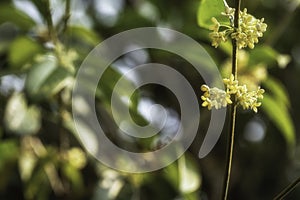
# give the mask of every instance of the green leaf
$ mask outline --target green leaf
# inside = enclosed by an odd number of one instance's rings
[[[45,81],[44,84],[41,85],[40,92],[42,94],[49,96],[57,94],[60,90],[69,85],[72,84],[72,80],[70,72],[66,69],[62,67],[57,67],[53,72]]]
[[[200,187],[201,183],[201,178],[196,164],[190,155],[189,157],[188,154],[185,154],[185,155],[179,158],[178,162],[179,182],[179,189],[183,194],[187,194],[191,193],[195,191]]]
[[[41,52],[42,51],[42,47],[40,45],[29,38],[27,37],[19,37],[13,41],[9,49],[9,61],[11,65],[14,69],[19,69],[27,63],[33,60],[34,56]]]
[[[84,188],[83,182],[83,178],[79,170],[71,165],[72,164],[64,163],[63,167],[62,168],[63,175],[71,182],[72,188],[75,191],[79,193],[81,193],[83,188]]]
[[[37,162],[37,157],[35,156],[33,151],[22,151],[19,156],[18,162],[20,175],[23,182],[25,182],[29,181],[34,171],[35,166]]]
[[[281,103],[279,103],[278,99],[274,98],[267,94],[265,94],[263,99],[262,102],[262,110],[267,114],[270,119],[274,124],[281,132],[286,141],[289,148],[289,150],[293,150],[295,148],[296,138],[295,133],[295,129],[293,123],[293,122],[287,108]]]
[[[93,46],[99,44],[100,40],[99,36],[93,31],[93,30],[78,26],[72,26],[67,28],[67,34],[73,37],[80,39],[80,41],[86,42],[88,44]]]
[[[43,60],[35,64],[28,73],[27,77],[26,78],[25,86],[26,90],[30,96],[36,96],[39,94],[39,90],[45,82],[50,75],[54,72],[58,64],[57,63],[57,59],[53,56],[49,55],[45,57],[44,56]]]
[[[0,142],[0,172],[2,172],[6,170],[7,169],[5,166],[12,162],[15,162],[17,159],[19,151],[18,149],[17,142],[14,140],[5,140]]]
[[[111,108],[110,110],[111,102],[111,98],[112,92],[115,88],[117,81],[121,78],[121,74],[113,68],[109,67],[110,68],[107,68],[100,80],[98,88],[97,87],[96,97],[100,98],[105,104],[106,108],[110,111],[108,112],[111,113]],[[128,107],[133,120],[140,125],[144,125],[148,124],[146,120],[139,114],[137,108],[140,97],[138,92],[134,92],[132,95],[128,93],[129,88],[134,87],[133,83],[129,80],[125,83],[127,84],[119,85],[122,88],[118,88],[118,94],[117,94],[119,105],[123,105],[125,104],[123,100],[121,100],[125,98],[130,100],[129,103]],[[119,116],[121,119],[125,117]]]
[[[9,139],[11,140],[2,140],[0,143],[0,178],[1,176],[0,183],[0,190],[2,193],[4,188],[5,189],[8,183],[9,185],[12,176],[13,178],[15,174],[15,172],[14,167],[17,161],[18,156],[19,152],[19,149],[17,144],[17,140],[13,140]]]
[[[174,163],[166,168],[165,169],[165,175],[169,182],[184,195],[190,194],[198,190],[201,184],[201,178],[197,165],[192,156],[191,156],[186,153],[178,159],[177,163]]]
[[[269,46],[267,46],[261,45],[263,46],[258,46],[249,52],[249,65],[255,65],[259,63],[264,63],[270,66],[272,66],[276,65],[276,59],[279,54],[279,53],[274,50],[274,49]]]
[[[37,63],[32,67],[28,73],[25,83],[25,88],[29,96],[37,100],[54,95],[71,82],[71,75],[65,68],[58,66],[58,62],[55,56],[50,55],[46,55],[41,61]]]
[[[220,23],[230,25],[230,21],[229,21],[228,17],[221,15],[221,13],[225,11],[225,6],[223,0],[202,0],[200,3],[198,10],[197,17],[198,21],[198,25],[203,28],[209,29],[209,27],[213,24],[211,20],[213,16],[214,17],[220,22]]]
[[[271,77],[272,76],[268,76],[268,79],[263,82],[263,86],[265,87],[269,94],[270,92],[275,99],[276,99],[279,104],[282,104],[282,107],[290,107],[289,94],[288,95],[287,90],[284,86],[280,81],[276,79]]]
[[[35,24],[35,22],[29,16],[12,6],[8,4],[0,4],[0,24],[8,22],[10,22],[18,26],[19,28],[27,30],[34,26]]]
[[[51,1],[47,0],[31,0],[32,2],[36,7],[41,15],[42,15],[45,20],[49,22],[51,18],[51,9],[50,7]]]
[[[5,127],[11,132],[22,135],[31,134],[36,134],[39,129],[41,125],[41,118],[39,109],[37,107],[33,106],[28,107],[24,95],[21,93],[16,93],[11,96],[6,107],[5,112],[4,123],[5,121]]]
[[[40,158],[37,163],[34,167],[34,171],[32,175],[28,181],[27,181],[24,189],[24,193],[25,199],[44,199],[48,196],[51,191],[50,183],[49,182],[49,178],[46,173],[45,169],[47,162],[50,162],[48,157],[43,157],[45,158]]]
[[[281,54],[271,47],[266,45],[262,45],[258,46],[249,52],[249,65],[255,65],[259,63],[263,63],[268,65],[268,67],[278,66],[281,68],[285,68],[290,61],[291,59],[289,55]]]

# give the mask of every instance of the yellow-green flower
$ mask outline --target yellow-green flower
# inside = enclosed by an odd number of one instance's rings
[[[222,42],[226,42],[227,38],[226,40],[226,34],[223,30],[223,32],[213,32],[209,34],[210,38],[212,38],[212,47],[213,45],[216,49],[220,44]]]
[[[231,78],[224,78],[223,81],[226,87],[226,92],[230,94],[234,94],[237,93],[238,87],[238,81],[234,79],[234,75],[232,73],[230,77]]]
[[[232,102],[230,98],[230,94],[229,94],[225,91],[215,87],[214,88],[210,88],[206,85],[202,85],[201,88],[201,89],[204,93],[201,97],[201,98],[203,101],[202,106],[204,107],[208,107],[209,111],[210,110],[213,108],[219,109],[228,105],[226,104],[231,104]]]
[[[225,91],[215,87],[214,88],[210,88],[206,85],[202,85],[201,90],[205,93],[200,97],[203,101],[202,106],[204,107],[208,107],[209,111],[213,108],[219,109],[233,103],[232,97],[235,100],[237,105],[241,105],[243,109],[250,109],[256,112],[258,111],[257,107],[261,106],[261,102],[258,101],[263,98],[263,96],[264,90],[259,87],[258,86],[257,90],[252,91],[248,91],[248,89],[246,85],[239,85],[238,80],[235,80],[234,76],[231,74],[230,78],[224,78],[223,81],[226,87]]]
[[[237,98],[238,104],[240,104],[243,108],[244,109],[251,109],[255,112],[259,111],[257,109],[260,105],[261,107],[261,102],[258,102],[258,100],[263,98],[263,96],[264,90],[259,87],[256,91],[252,91],[248,92],[247,89],[246,85],[242,85],[244,86],[240,86],[240,88],[238,92],[237,93]]]
[[[213,18],[211,20],[213,23],[212,27],[211,25],[209,29],[215,32],[218,32],[220,27],[220,24],[215,17],[211,17]]]
[[[264,18],[260,19],[256,19],[255,17],[248,13],[246,8],[242,11],[240,11],[239,16],[239,28],[235,28],[233,24],[234,14],[234,9],[227,6],[225,12],[220,14],[227,16],[231,22],[231,26],[219,23],[217,19],[213,17],[212,20],[213,24],[210,28],[213,32],[209,35],[212,40],[212,46],[217,47],[219,46],[221,42],[225,42],[229,36],[237,41],[237,45],[239,49],[247,47],[253,49],[255,45],[259,41],[258,38],[263,36],[263,33],[266,31],[267,25],[264,21]],[[219,31],[219,27],[225,27],[225,30]]]

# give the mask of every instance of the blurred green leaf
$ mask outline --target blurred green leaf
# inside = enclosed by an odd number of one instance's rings
[[[181,157],[178,159],[178,163],[179,183],[179,188],[182,193],[185,194],[191,193],[195,191],[200,187],[201,183],[201,179],[200,174],[198,170],[197,164],[194,161],[191,156],[188,156],[188,154],[184,154],[186,155]]]
[[[26,182],[24,190],[24,195],[26,199],[47,199],[47,197],[49,194],[51,189],[49,181],[46,173],[44,169],[45,161],[41,159],[40,159],[38,164],[35,166],[34,171],[34,172],[28,182]]]
[[[34,96],[41,95],[40,93],[39,95],[39,90],[45,82],[49,76],[53,73],[57,66],[58,65],[57,60],[54,56],[49,55],[44,57],[42,61],[38,62],[34,65],[31,68],[27,75],[25,85],[26,90],[29,95],[30,96]]]
[[[192,193],[196,191],[200,187],[201,183],[201,177],[196,163],[190,155],[186,153],[178,159],[177,163],[174,163],[166,168],[165,169],[165,175],[169,182],[184,195]]]
[[[183,200],[199,200],[199,193],[197,192],[192,192],[194,193],[189,193],[181,195],[183,196]]]
[[[19,149],[16,140],[5,140],[0,142],[0,187],[0,194],[2,191],[8,183],[12,175],[13,177],[13,166],[16,162],[18,157]]]
[[[41,61],[36,63],[30,70],[28,73],[25,84],[25,88],[30,97],[37,99],[48,97],[57,93],[63,88],[70,83],[70,79],[71,75],[65,68],[58,66],[58,62],[56,57],[50,55],[46,55]]]
[[[230,21],[229,21],[228,17],[222,15],[222,14],[220,13],[225,12],[225,6],[223,2],[223,0],[201,0],[200,4],[198,8],[197,18],[198,20],[198,25],[203,28],[209,29],[209,27],[213,24],[211,20],[213,18],[211,17],[215,17],[220,23],[230,25]]]
[[[110,108],[112,91],[114,90],[115,85],[120,78],[121,78],[121,74],[113,68],[110,67],[106,69],[106,70],[99,82],[99,85],[96,92],[96,97],[100,98],[105,104],[110,113],[111,109]],[[119,85],[122,88],[118,88],[119,93],[115,95],[117,95],[119,103],[118,105],[122,105],[125,104],[124,99],[126,99],[131,100],[128,102],[130,102],[128,106],[124,105],[129,108],[130,113],[132,117],[135,122],[141,125],[143,125],[147,124],[147,122],[138,112],[137,108],[140,97],[138,92],[134,92],[132,95],[128,93],[128,88],[133,87],[134,87],[130,80],[128,80],[127,84]],[[119,116],[120,118],[124,118],[125,117]]]
[[[29,151],[25,149],[22,149],[22,151],[20,155],[19,156],[19,161],[18,159],[19,164],[19,168],[21,179],[25,182],[29,180],[32,175],[33,171],[37,161],[37,157],[35,156],[33,151]]]
[[[5,172],[6,169],[7,171],[6,165],[7,165],[12,162],[15,162],[17,159],[19,151],[18,149],[17,142],[14,140],[6,140],[0,142],[0,173]]]
[[[16,36],[17,32],[16,27],[14,24],[10,23],[0,24],[0,54],[7,53],[8,49],[9,49],[11,44],[14,40]]]
[[[287,92],[287,90],[281,82],[270,76],[268,76],[267,81],[266,79],[263,83],[264,88],[265,87],[269,94],[270,93],[271,93],[273,97],[277,100],[278,104],[282,104],[281,107],[290,107],[289,95]]]
[[[83,182],[83,178],[81,173],[79,169],[75,168],[75,167],[68,163],[64,163],[62,169],[63,174],[70,182],[73,190],[77,193],[81,193],[83,191],[81,191],[84,187]]]
[[[292,150],[295,148],[296,140],[295,129],[293,123],[293,122],[287,108],[281,103],[279,103],[279,100],[267,94],[265,94],[263,99],[262,102],[262,108],[264,112],[265,112],[272,121],[276,127],[280,130],[282,134],[285,139],[290,150]]]
[[[179,163],[175,162],[165,168],[164,169],[164,174],[167,180],[171,183],[173,187],[177,189],[179,185],[179,181],[178,168],[178,164]]]
[[[18,68],[18,69],[25,65],[27,63],[33,60],[34,56],[41,52],[42,51],[42,47],[40,45],[29,38],[25,36],[24,37],[20,37],[14,40],[10,46],[9,51],[9,61],[11,65],[14,69]]]
[[[77,38],[85,42],[90,45],[94,45],[92,46],[99,44],[100,40],[100,39],[96,32],[95,33],[92,29],[88,29],[84,27],[76,26],[69,26],[67,30],[67,34]]]
[[[7,22],[10,22],[18,26],[19,28],[27,30],[34,26],[35,24],[35,22],[29,16],[12,6],[8,4],[0,4],[0,24]]]
[[[279,53],[269,46],[264,45],[260,45],[253,49],[254,50],[249,51],[249,66],[256,65],[254,64],[260,63],[264,63],[268,65],[269,66],[274,66],[275,63],[276,65],[276,59],[279,54]]]
[[[290,61],[291,60],[290,56],[282,54],[281,54],[271,47],[266,45],[260,45],[250,51],[249,52],[249,66],[255,65],[259,63],[263,63],[268,65],[268,67],[271,67],[278,66],[281,68],[285,68]]]
[[[51,18],[52,17],[50,9],[51,9],[49,3],[51,3],[51,1],[49,0],[31,0],[34,4],[38,10],[41,15],[48,21],[50,17]]]
[[[40,93],[45,95],[47,96],[54,95],[60,91],[60,90],[69,85],[72,84],[72,80],[70,72],[66,69],[61,67],[57,68],[56,68],[50,76],[45,80],[44,84],[42,84],[40,89]]]
[[[4,116],[5,127],[10,131],[14,133],[22,135],[31,134],[36,134],[39,129],[41,125],[40,112],[38,108],[34,106],[28,106],[25,99],[24,95],[21,93],[15,93],[17,94],[13,94],[9,100],[5,110],[5,118]]]

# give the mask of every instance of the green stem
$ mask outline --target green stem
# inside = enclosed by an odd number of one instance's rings
[[[66,30],[68,25],[68,21],[71,15],[70,9],[71,3],[71,1],[70,0],[66,0],[65,10],[65,14],[63,18],[64,23],[63,28],[63,32],[67,31]]]
[[[51,12],[50,4],[50,0],[46,0],[45,3],[46,11],[45,9],[46,14],[46,18],[49,34],[51,39],[54,44],[55,45],[56,45],[58,40],[57,37],[56,31],[54,26],[53,23]]]
[[[237,105],[236,104],[236,99],[231,106],[229,110],[230,116],[230,126],[229,137],[227,141],[227,158],[225,171],[224,175],[224,179],[222,195],[222,199],[227,200],[228,196],[229,189],[230,183],[230,178],[232,166],[233,157],[234,143],[235,128],[236,116],[236,109]],[[237,81],[237,70],[238,52],[237,41],[233,39],[232,42],[232,73],[234,76]],[[239,14],[240,10],[241,0],[235,0],[235,6],[234,4],[235,9],[234,18],[234,28],[237,29],[239,28]]]
[[[232,48],[233,46],[232,53],[232,73],[234,76],[237,81],[237,67],[238,55],[237,57],[238,51],[237,42],[234,38],[232,41]],[[239,28],[239,16],[240,10],[241,0],[235,0],[235,5],[234,22],[234,28],[237,29]]]
[[[281,200],[293,190],[294,190],[296,186],[300,183],[300,177],[297,179],[289,185],[283,190],[273,199],[275,200]]]
[[[230,178],[232,166],[233,157],[234,141],[235,130],[236,112],[236,105],[233,105],[229,107],[230,113],[230,124],[229,129],[230,127],[229,136],[229,137],[227,141],[227,158],[225,171],[224,178],[223,188],[222,195],[222,199],[226,200],[228,197],[229,188],[230,184]]]

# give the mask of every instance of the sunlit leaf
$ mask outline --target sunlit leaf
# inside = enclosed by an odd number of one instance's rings
[[[77,38],[86,43],[91,45],[95,45],[99,44],[100,40],[99,36],[92,30],[84,27],[76,26],[70,26],[69,28],[68,26],[67,33],[72,37],[73,37]]]
[[[283,106],[283,104],[282,103],[278,103],[278,99],[275,98],[265,93],[264,98],[262,101],[262,108],[263,110],[268,116],[272,121],[276,127],[280,130],[282,134],[285,139],[290,150],[294,148],[295,146],[296,138],[295,133],[295,129],[293,123],[293,122],[287,108]]]
[[[103,75],[99,82],[99,87],[97,88],[96,97],[100,98],[105,103],[106,107],[110,110],[111,98],[112,91],[114,90],[115,85],[120,78],[121,78],[121,74],[119,72],[112,68],[108,68]],[[128,99],[130,104],[126,105],[125,105],[129,110],[132,117],[134,121],[141,125],[146,124],[147,124],[146,120],[138,113],[137,108],[139,100],[140,97],[138,92],[134,92],[134,94],[132,95],[128,93],[128,88],[133,87],[134,87],[130,80],[128,80],[127,84],[125,84],[119,85],[118,91],[119,93],[115,95],[118,97],[119,106],[120,105],[126,104],[123,99]]]
[[[30,70],[27,76],[25,84],[25,88],[30,97],[35,99],[39,99],[47,97],[55,94],[71,82],[70,77],[71,76],[68,71],[64,68],[59,66],[57,59],[53,56],[49,55],[42,58],[42,61],[36,63]]]
[[[41,46],[29,38],[27,37],[20,37],[16,39],[15,39],[10,46],[9,51],[9,61],[13,68],[20,68],[26,64],[28,62],[32,61],[34,57],[37,53],[41,52],[42,48]]]
[[[179,183],[179,187],[180,191],[184,194],[189,193],[191,193],[195,191],[200,187],[201,183],[201,178],[198,171],[196,163],[191,159],[193,158],[186,155],[179,158],[178,163]]]
[[[45,199],[49,194],[51,190],[49,180],[45,171],[44,166],[46,162],[44,159],[40,159],[34,169],[34,172],[29,180],[26,184],[26,186],[24,189],[24,195],[26,199]]]
[[[63,174],[70,182],[72,186],[72,189],[77,192],[80,193],[83,188],[84,188],[83,183],[83,178],[81,173],[80,170],[68,163],[64,163],[63,167],[62,168]]]
[[[214,17],[221,23],[230,25],[228,24],[230,24],[228,17],[221,15],[222,12],[225,12],[225,6],[223,0],[201,0],[198,10],[197,17],[198,21],[198,25],[203,28],[209,29],[209,27],[213,24],[211,20],[213,16]]]
[[[41,125],[40,112],[38,108],[33,105],[32,106],[28,106],[26,102],[25,98],[23,94],[13,94],[9,100],[5,110],[5,118],[4,116],[5,127],[11,132],[22,135],[29,134],[36,134],[39,129]]]
[[[199,171],[195,162],[192,157],[187,154],[185,154],[178,159],[177,163],[174,163],[166,168],[165,169],[165,173],[166,177],[172,185],[180,191],[183,195],[192,193],[194,192],[200,187],[201,183],[201,177]]]
[[[28,151],[24,150],[26,151],[22,151],[19,157],[19,167],[20,175],[23,181],[25,182],[29,180],[33,172],[35,165],[37,161],[37,158],[32,151]]]
[[[38,62],[33,66],[32,67],[27,76],[26,79],[25,87],[27,92],[30,96],[33,96],[38,95],[39,90],[44,83],[47,78],[54,72],[58,64],[57,65],[57,60],[54,56],[50,56],[44,57],[42,61]]]

